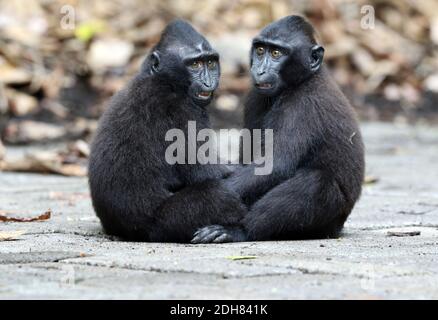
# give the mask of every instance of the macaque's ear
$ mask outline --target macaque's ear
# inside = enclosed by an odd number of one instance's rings
[[[150,57],[151,61],[150,63],[151,69],[151,73],[154,74],[159,72],[160,66],[160,57],[158,51],[154,51],[151,55]]]
[[[324,51],[326,50],[321,46],[319,45],[315,45],[311,50],[311,62],[310,66],[312,71],[314,72],[318,70],[320,67],[323,61]]]

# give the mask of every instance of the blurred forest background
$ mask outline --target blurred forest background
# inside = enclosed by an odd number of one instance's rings
[[[88,142],[109,99],[138,69],[149,48],[157,41],[166,23],[177,17],[189,20],[199,32],[204,34],[221,55],[222,73],[221,85],[214,104],[211,108],[213,125],[217,127],[239,127],[241,119],[242,100],[250,85],[248,74],[248,57],[251,40],[267,23],[290,14],[302,14],[313,23],[326,50],[326,63],[364,121],[389,121],[413,123],[423,122],[436,123],[438,118],[438,1],[434,0],[315,0],[311,1],[297,0],[211,0],[207,1],[187,0],[39,0],[0,0],[0,161],[7,145],[63,141],[72,141],[68,149],[58,154],[56,159],[48,158],[54,165],[49,166],[37,156],[24,163],[2,161],[0,168],[6,170],[23,169],[55,172],[71,175],[83,175],[84,171],[71,165],[84,162],[88,153]],[[371,5],[375,13],[374,28],[364,28],[361,23],[368,12],[360,11]]]

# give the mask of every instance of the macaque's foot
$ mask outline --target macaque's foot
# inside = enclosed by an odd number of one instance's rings
[[[211,243],[241,242],[247,239],[245,231],[238,227],[226,227],[219,225],[211,225],[199,229],[195,232],[194,237],[190,242],[194,244]]]

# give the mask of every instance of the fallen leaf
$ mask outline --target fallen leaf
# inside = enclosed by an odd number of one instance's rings
[[[8,113],[9,111],[9,104],[8,100],[6,96],[6,91],[2,82],[0,80],[0,116],[2,116]]]
[[[60,125],[52,124],[39,121],[27,120],[21,121],[12,121],[5,127],[4,132],[4,141],[11,143],[27,143],[48,140],[52,140],[59,139],[65,136],[67,132],[64,126]]]
[[[0,162],[3,159],[6,153],[6,150],[1,141],[0,139]]]
[[[16,231],[0,231],[0,241],[4,241],[15,240],[20,236],[24,234],[25,234],[26,231],[24,230],[20,230]]]
[[[23,217],[13,216],[14,213],[4,211],[0,211],[0,221],[5,222],[27,222],[40,221],[47,220],[51,218],[51,211],[49,208],[49,210],[42,214],[35,217]]]
[[[75,176],[82,177],[87,175],[87,169],[82,166],[75,164],[63,164],[61,167],[56,170],[53,170],[54,173],[58,173],[65,176]]]
[[[0,58],[0,82],[2,82],[6,84],[23,84],[28,83],[31,81],[32,77],[30,73],[22,69],[20,69],[7,63],[7,62]]]
[[[117,39],[100,39],[92,43],[88,52],[87,58],[87,62],[91,69],[98,73],[107,69],[108,68],[124,67],[129,61],[134,51],[134,47],[133,44],[128,42]],[[110,51],[111,55],[106,54]]]
[[[81,156],[87,158],[89,157],[90,153],[90,147],[88,143],[82,140],[77,140],[77,141],[70,145],[69,147],[69,151],[78,153],[80,157]]]
[[[225,258],[227,258],[227,259],[235,261],[238,260],[244,260],[255,259],[258,257],[256,256],[229,256]]]
[[[389,236],[400,237],[417,236],[421,234],[421,231],[413,230],[415,231],[388,231],[387,234]]]
[[[374,184],[378,182],[379,180],[379,178],[378,177],[369,175],[364,178],[364,184],[368,185],[369,184]]]
[[[40,151],[30,154],[28,154],[21,158],[13,159],[5,159],[0,164],[0,170],[14,172],[25,172],[48,173],[52,173],[67,176],[87,176],[87,169],[85,165],[74,163],[66,163],[65,159],[66,157],[57,152],[52,152]]]
[[[84,22],[77,27],[75,31],[75,37],[80,40],[84,42],[88,42],[90,40],[97,34],[102,33],[105,29],[105,25],[102,21],[98,20],[94,20],[92,21]]]
[[[426,89],[433,92],[438,93],[438,73],[436,73],[430,76],[425,79],[424,85]]]
[[[38,102],[36,98],[30,95],[22,93],[16,90],[8,89],[6,93],[10,101],[10,111],[16,116],[24,116],[33,112],[38,108]]]

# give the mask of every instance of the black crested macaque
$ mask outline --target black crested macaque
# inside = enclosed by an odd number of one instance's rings
[[[166,132],[174,128],[187,132],[189,119],[195,121],[197,130],[209,128],[210,124],[206,109],[218,84],[220,75],[219,56],[203,36],[198,33],[186,22],[178,20],[169,24],[164,31],[159,42],[145,60],[140,71],[126,87],[114,96],[100,121],[99,127],[92,145],[89,166],[89,183],[93,205],[105,231],[109,234],[136,241],[167,242],[189,242],[198,228],[212,224],[237,225],[247,211],[238,194],[226,189],[223,180],[229,173],[225,166],[210,164],[168,164],[165,157],[166,147],[171,144],[165,140]]]
[[[323,62],[324,49],[315,40],[313,27],[300,16],[289,16],[267,26],[253,41],[251,52],[251,72],[254,88],[250,93],[245,106],[244,127],[250,129],[273,129],[273,172],[269,175],[254,175],[254,164],[242,166],[227,180],[229,187],[239,193],[250,209],[243,221],[244,228],[215,225],[198,230],[192,242],[197,243],[255,240],[280,240],[337,237],[360,195],[364,172],[364,147],[354,111],[345,97],[330,76]]]

